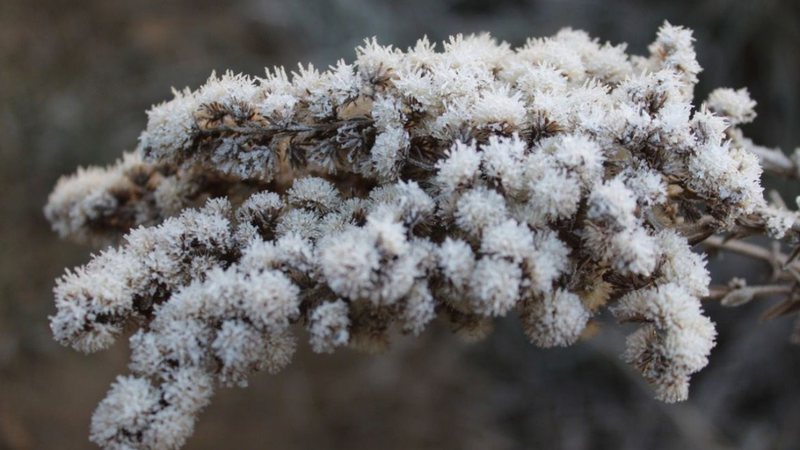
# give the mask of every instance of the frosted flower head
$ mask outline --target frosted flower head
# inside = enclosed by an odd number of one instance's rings
[[[525,122],[526,111],[524,103],[521,100],[521,94],[517,93],[512,93],[507,89],[500,88],[498,90],[482,93],[473,106],[472,119],[477,126],[486,126],[501,129],[505,127],[512,129],[517,129]]]
[[[470,187],[474,182],[481,164],[481,158],[474,144],[465,144],[457,141],[452,148],[448,151],[446,158],[437,163],[437,174],[436,179],[437,183],[446,194],[466,187]]]
[[[572,217],[577,212],[582,196],[582,189],[579,177],[568,172],[562,168],[557,167],[549,158],[543,159],[537,159],[529,158],[526,176],[528,180],[525,187],[529,198],[528,203],[518,210],[525,215],[525,221],[533,225],[538,225],[543,222]]]
[[[509,220],[486,229],[483,236],[481,247],[481,251],[485,254],[506,258],[514,262],[520,262],[530,255],[534,252],[534,245],[533,236],[527,226],[520,224],[513,220]]]
[[[732,125],[736,125],[745,124],[751,122],[755,119],[756,115],[755,109],[756,103],[750,96],[749,91],[745,88],[735,90],[728,88],[719,88],[710,93],[706,105],[709,110],[719,115],[728,119]]]
[[[337,347],[348,344],[349,338],[349,333],[348,328],[350,324],[350,320],[348,316],[349,309],[346,303],[340,299],[334,302],[326,302],[317,307],[310,316],[309,330],[310,336],[310,343],[314,351],[318,353],[330,353]]]
[[[534,252],[526,256],[526,267],[528,271],[527,275],[531,281],[532,287],[540,293],[546,293],[551,291],[554,281],[563,274],[568,271],[570,264],[569,254],[571,249],[551,230],[537,232],[534,237]]]
[[[518,192],[524,189],[525,182],[523,165],[528,147],[524,140],[520,138],[517,133],[510,137],[490,136],[488,143],[481,146],[481,153],[482,163],[481,170],[485,176],[498,181],[503,187],[511,192]]]
[[[400,127],[392,127],[385,130],[377,135],[371,153],[371,158],[372,168],[380,179],[385,180],[393,180],[397,179],[404,160],[405,160],[410,141],[408,133]]]
[[[522,274],[521,270],[517,264],[501,259],[489,257],[484,257],[479,260],[476,265],[470,281],[470,290],[475,311],[482,315],[493,316],[504,315],[514,307],[519,299],[519,290]]]
[[[338,192],[332,184],[323,179],[314,177],[298,179],[293,184],[287,195],[289,204],[296,207],[308,209],[322,213],[327,212],[337,207],[341,201]]]
[[[697,81],[697,76],[702,70],[698,62],[693,45],[694,40],[692,31],[686,28],[669,24],[665,22],[659,30],[656,41],[649,46],[651,61],[659,67],[672,69],[681,74],[684,81],[687,85],[687,95],[692,93],[690,89]]]
[[[136,436],[149,426],[148,416],[157,408],[160,397],[158,390],[145,379],[134,377],[118,377],[105,398],[94,412],[91,425],[91,440],[103,446],[121,448],[134,448],[139,445]]]
[[[577,135],[562,135],[543,141],[540,145],[543,152],[551,156],[554,163],[558,166],[576,175],[584,185],[591,185],[602,176],[603,164],[605,157],[597,143],[585,136]]]
[[[693,252],[683,237],[671,230],[664,230],[657,235],[658,247],[661,251],[663,256],[663,261],[660,268],[664,280],[684,286],[690,293],[698,297],[706,296],[709,292],[710,276],[706,268],[706,263],[704,255]]]
[[[588,217],[593,220],[607,222],[614,224],[619,227],[626,228],[634,226],[636,219],[635,213],[636,207],[636,199],[635,195],[631,190],[627,188],[622,180],[618,178],[615,178],[610,181],[604,183],[596,188],[590,195]]]
[[[589,319],[590,315],[578,296],[568,291],[559,290],[546,295],[540,299],[534,299],[526,303],[521,315],[526,334],[533,343],[541,347],[565,346],[573,344],[579,338]]]
[[[500,223],[506,216],[506,210],[505,201],[503,197],[495,191],[482,188],[470,190],[459,199],[455,218],[457,225],[469,233],[478,234],[487,227]]]
[[[716,331],[712,322],[703,315],[699,300],[684,287],[674,283],[668,283],[658,288],[632,292],[621,299],[618,305],[613,308],[614,314],[621,320],[645,322],[646,324],[628,337],[625,359],[639,369],[645,378],[656,386],[656,397],[668,402],[685,400],[688,394],[688,380],[690,375],[708,364],[708,354],[715,344]]]

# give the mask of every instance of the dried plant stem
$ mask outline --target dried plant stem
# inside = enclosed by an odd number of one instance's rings
[[[781,265],[786,261],[785,255],[781,254],[776,255],[775,253],[765,248],[758,245],[749,243],[735,239],[729,239],[719,236],[712,236],[701,242],[701,244],[709,248],[728,251],[746,256],[752,258],[761,260],[771,264],[775,263]]]
[[[748,289],[753,298],[760,298],[773,296],[790,294],[796,287],[792,284],[768,284],[764,285],[747,286],[746,289]],[[733,291],[737,289],[729,286],[710,286],[710,295],[703,297],[703,300],[720,300]]]
[[[752,145],[748,149],[757,156],[764,171],[778,176],[796,179],[800,179],[800,169],[795,161],[787,156],[784,152],[779,149],[772,149],[765,147],[756,145]]]
[[[755,259],[761,260],[768,263],[772,267],[773,273],[773,278],[777,279],[782,278],[788,278],[800,281],[800,264],[795,262],[797,252],[795,250],[791,255],[787,255],[780,251],[779,243],[775,245],[770,249],[754,244],[735,239],[729,239],[719,236],[712,236],[701,242],[705,246],[714,249],[722,250],[740,254]]]

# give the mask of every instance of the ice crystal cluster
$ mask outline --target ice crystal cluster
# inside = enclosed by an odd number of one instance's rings
[[[313,351],[325,353],[344,347],[380,352],[395,332],[419,334],[436,319],[471,341],[485,337],[497,317],[517,315],[531,343],[541,347],[570,346],[607,306],[619,321],[636,323],[623,357],[655,387],[656,397],[669,403],[687,399],[690,376],[705,366],[715,341],[715,325],[703,314],[700,299],[710,293],[704,257],[690,248],[702,238],[746,224],[781,238],[792,230],[795,215],[766,205],[760,184],[761,166],[736,127],[755,118],[754,104],[745,90],[719,89],[699,105],[692,97],[700,70],[690,30],[665,23],[646,57],[628,55],[624,45],[602,44],[581,31],[566,29],[515,49],[486,35],[452,37],[438,50],[425,38],[405,52],[368,39],[351,65],[342,61],[324,71],[302,66],[290,76],[280,67],[259,78],[229,74],[214,76],[197,91],[176,91],[172,100],[153,107],[137,149],[110,167],[84,169],[59,181],[44,211],[61,236],[97,241],[120,240],[57,280],[51,327],[57,341],[88,353],[108,348],[119,336],[130,335],[130,375],[117,378],[92,418],[91,440],[109,449],[173,449],[182,446],[216,385],[246,386],[249,375],[259,370],[278,371],[291,360],[298,334],[306,336]]]

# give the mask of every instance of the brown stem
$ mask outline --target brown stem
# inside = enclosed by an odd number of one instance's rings
[[[287,134],[329,131],[334,130],[347,125],[358,125],[356,124],[370,125],[373,121],[368,118],[353,118],[349,119],[314,124],[294,123],[283,125],[255,126],[239,126],[221,125],[205,128],[200,128],[197,133],[201,136],[208,136],[217,133],[227,133],[243,135],[268,136]]]

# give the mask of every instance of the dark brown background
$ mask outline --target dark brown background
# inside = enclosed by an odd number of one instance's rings
[[[699,98],[715,86],[749,87],[758,104],[759,119],[746,130],[760,143],[791,149],[799,143],[800,8],[795,0],[598,1],[580,0],[388,0],[256,0],[220,1],[0,0],[0,363],[0,449],[86,449],[90,414],[116,374],[126,372],[127,347],[124,341],[110,351],[85,357],[52,342],[47,325],[53,281],[65,268],[86,262],[90,249],[57,240],[42,216],[41,209],[56,178],[79,165],[109,163],[135,145],[148,106],[168,98],[170,86],[199,86],[212,71],[229,69],[260,75],[266,66],[312,62],[324,68],[341,57],[352,60],[354,46],[369,35],[405,48],[424,34],[437,41],[452,33],[486,31],[517,45],[529,36],[550,35],[565,25],[585,29],[604,40],[629,42],[631,51],[643,53],[663,19],[695,28],[702,72]],[[561,449],[800,449],[800,349],[786,343],[792,325],[787,319],[761,324],[757,317],[768,301],[737,310],[709,308],[721,334],[709,367],[696,377],[689,402],[671,407],[651,400],[648,387],[618,359],[626,330],[605,326],[594,339],[567,349],[541,351],[528,344],[515,320],[502,321],[489,341],[465,346],[436,326],[418,340],[400,339],[386,355],[371,357],[347,351],[331,356],[312,355],[304,345],[294,363],[279,376],[256,375],[249,389],[222,389],[202,418],[186,449],[511,449],[534,448]],[[730,258],[712,261],[718,278],[747,273],[763,278],[764,268]],[[779,186],[793,199],[800,189],[786,184]]]

